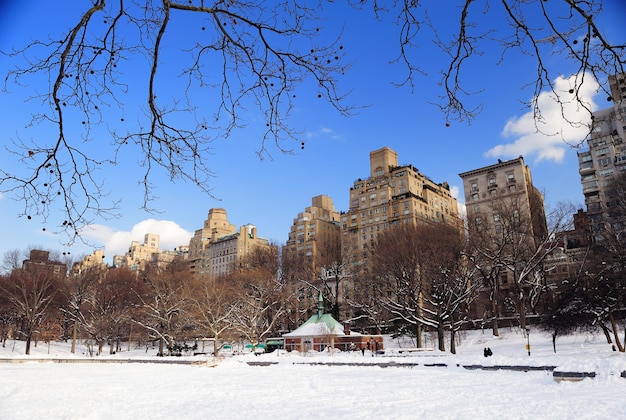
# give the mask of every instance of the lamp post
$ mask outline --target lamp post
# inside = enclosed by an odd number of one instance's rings
[[[528,350],[528,354],[530,357],[531,353],[531,349],[530,345],[529,336],[530,331],[529,328],[526,328],[527,339],[527,343],[526,348]]]

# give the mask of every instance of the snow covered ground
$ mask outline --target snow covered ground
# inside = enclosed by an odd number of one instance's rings
[[[282,351],[256,356],[251,354],[222,358],[216,366],[151,363],[138,363],[139,360],[164,361],[156,356],[156,349],[136,349],[98,358],[104,360],[131,360],[136,363],[61,363],[33,361],[33,358],[71,358],[68,343],[52,344],[50,350],[41,342],[29,358],[23,355],[23,343],[8,341],[5,348],[0,348],[0,382],[0,419],[248,419],[252,418],[289,419],[335,418],[354,419],[613,419],[626,417],[626,379],[619,375],[626,370],[626,355],[613,351],[602,335],[582,334],[559,338],[555,355],[549,334],[536,331],[530,333],[531,355],[526,350],[526,339],[519,331],[506,329],[499,338],[493,338],[488,330],[462,333],[457,355],[435,351],[416,352],[397,356],[373,356],[367,353],[332,353],[299,355]],[[555,381],[551,370],[518,371],[466,369],[469,365],[557,366],[557,370],[595,372],[597,376],[577,382]],[[389,339],[385,343],[388,353],[398,353],[399,348],[405,349],[408,344]],[[213,361],[208,356],[165,358],[171,360]],[[387,368],[366,364],[395,362],[396,366]],[[483,352],[484,347],[492,348],[493,356],[485,359]],[[247,362],[265,362],[268,366],[251,366]]]

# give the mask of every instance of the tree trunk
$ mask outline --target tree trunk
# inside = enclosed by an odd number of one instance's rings
[[[25,353],[26,355],[30,355],[31,341],[31,335],[29,332],[26,337],[26,346]]]
[[[617,325],[612,311],[609,311],[609,316],[611,324],[613,331],[615,342],[619,351],[623,353],[625,350],[624,346],[621,341],[618,334]]]
[[[161,336],[159,339],[159,350],[158,355],[160,356],[164,356],[164,340]]]
[[[607,344],[612,344],[613,342],[609,330],[603,322],[600,322],[599,324],[607,340]]]
[[[415,328],[416,334],[416,344],[417,348],[421,348],[423,347],[422,332],[422,328],[421,324],[416,324]]]
[[[78,322],[76,318],[75,317],[73,324],[72,338],[71,347],[71,353],[74,354],[75,352],[76,343],[77,337],[77,328]]]
[[[524,292],[520,292],[519,305],[519,310],[520,326],[523,331],[527,330],[526,329],[526,299],[523,293]]]
[[[553,350],[555,354],[556,352],[556,341],[558,330],[559,329],[555,329],[552,335]]]
[[[497,295],[494,290],[492,301],[492,332],[493,336],[498,337],[499,335],[498,316],[499,318],[498,309]]]
[[[445,341],[444,326],[443,321],[439,321],[437,329],[438,345],[439,350],[441,351],[445,351]]]
[[[456,354],[456,347],[455,340],[456,332],[453,326],[450,331],[450,350],[452,354]]]

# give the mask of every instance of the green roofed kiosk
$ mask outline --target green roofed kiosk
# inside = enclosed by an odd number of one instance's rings
[[[302,352],[315,351],[323,351],[329,348],[335,348],[344,351],[368,349],[374,351],[383,349],[383,340],[381,335],[365,335],[351,331],[347,323],[343,324],[333,318],[331,314],[324,314],[324,303],[321,291],[318,300],[318,311],[302,325],[289,333],[283,334],[284,342],[284,348],[289,351],[298,351]]]

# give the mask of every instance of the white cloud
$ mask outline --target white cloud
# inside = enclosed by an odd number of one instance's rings
[[[450,193],[452,196],[453,197],[459,199],[460,195],[460,187],[456,186],[450,186]]]
[[[322,127],[314,131],[306,131],[306,135],[309,140],[320,138],[325,139],[337,140],[339,141],[343,140],[342,136],[335,131],[331,128],[327,127]]]
[[[466,214],[466,207],[465,203],[461,201],[465,198],[461,195],[461,188],[457,186],[450,186],[450,192],[452,196],[453,197],[457,199],[457,208],[459,216],[463,219],[465,218]]]
[[[163,220],[148,219],[138,223],[129,231],[117,231],[107,226],[95,224],[87,227],[83,233],[85,237],[104,245],[106,255],[111,258],[115,255],[121,255],[126,253],[132,241],[143,242],[146,233],[160,234],[160,248],[163,250],[170,250],[180,245],[187,245],[194,233],[185,230],[173,221]]]
[[[514,138],[513,142],[496,146],[486,152],[486,157],[501,157],[510,158],[522,155],[526,157],[535,156],[535,161],[550,160],[557,162],[562,161],[569,144],[576,144],[583,140],[588,132],[588,125],[590,118],[588,111],[578,105],[569,91],[576,88],[576,79],[574,75],[568,78],[559,77],[554,81],[555,91],[559,93],[562,101],[570,95],[573,99],[568,102],[558,103],[553,92],[543,91],[536,100],[541,113],[542,119],[536,123],[532,110],[521,116],[511,118],[506,124],[501,134],[506,138]],[[585,83],[579,86],[577,95],[593,110],[597,109],[593,99],[597,93],[599,85],[590,75],[585,75]],[[569,120],[575,124],[568,123]]]

